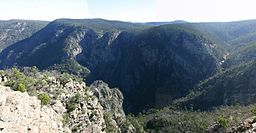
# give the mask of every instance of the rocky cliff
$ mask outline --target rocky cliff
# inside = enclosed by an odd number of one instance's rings
[[[42,73],[34,71],[34,75],[28,69],[25,73],[26,77],[21,76],[24,74],[15,69],[0,74],[2,74],[8,77],[8,81],[1,84],[10,86],[12,88],[1,86],[0,92],[1,96],[0,117],[1,118],[0,125],[0,129],[4,132],[53,132],[51,133],[60,132],[84,132],[88,133],[103,132],[136,132],[136,130],[130,122],[126,118],[122,107],[123,99],[122,93],[117,89],[110,89],[107,84],[101,81],[95,81],[89,88],[85,83],[73,78],[60,74],[58,77],[58,74],[50,72]],[[33,75],[37,77],[35,80]]]
[[[62,115],[54,111],[51,107],[47,106],[41,106],[40,101],[35,96],[31,97],[27,93],[23,93],[16,91],[11,90],[9,87],[0,86],[0,94],[1,98],[0,105],[0,131],[4,133],[19,132],[24,132],[33,133],[38,132],[43,133],[70,132],[70,130],[69,129],[64,127],[62,121]]]

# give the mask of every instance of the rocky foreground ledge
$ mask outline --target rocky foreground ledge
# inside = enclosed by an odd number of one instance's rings
[[[29,132],[33,133],[40,132],[44,133],[55,132],[71,132],[69,129],[64,127],[62,123],[62,115],[55,112],[52,108],[45,106],[41,106],[41,101],[36,98],[38,97],[33,96],[29,96],[28,93],[22,93],[18,91],[14,91],[7,87],[1,85],[0,88],[0,131],[4,133],[22,133]]]
[[[216,124],[210,127],[206,132],[207,133],[256,133],[256,116],[255,116],[248,118],[239,124],[230,128],[227,128],[227,129],[222,126],[218,124]]]
[[[57,75],[58,74],[36,72],[33,74],[30,73],[26,75],[15,69],[4,73],[8,77],[0,79],[0,133],[68,133],[72,132],[87,133],[102,133],[109,132],[117,133],[124,132],[129,133],[136,132],[136,130],[130,121],[126,117],[122,107],[123,101],[123,95],[117,88],[110,88],[107,84],[102,81],[96,81],[90,86],[88,86],[82,81],[63,74]]]

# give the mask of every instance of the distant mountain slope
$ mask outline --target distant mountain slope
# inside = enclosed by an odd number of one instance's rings
[[[206,38],[210,40],[223,49],[221,53],[224,53],[224,59],[221,63],[223,68],[226,70],[239,64],[248,62],[249,61],[255,60],[256,55],[254,51],[256,42],[256,20],[246,20],[244,21],[224,22],[202,23],[192,23],[178,24],[175,26],[182,26],[196,30],[200,31],[202,35]]]
[[[128,111],[140,111],[146,108],[156,106],[164,106],[174,99],[183,96],[196,84],[200,81],[214,74],[219,68],[219,62],[223,59],[223,54],[220,48],[215,44],[203,37],[200,31],[182,26],[169,25],[157,27],[144,26],[146,25],[96,19],[88,20],[73,20],[61,19],[53,22],[40,31],[29,38],[19,42],[5,49],[0,55],[0,64],[2,68],[7,68],[14,65],[23,66],[36,66],[41,69],[51,68],[55,66],[65,68],[72,66],[79,70],[92,71],[87,79],[90,84],[93,80],[101,79],[107,82],[112,86],[121,88],[126,98],[125,104]],[[76,64],[74,65],[64,65],[68,63]]]
[[[256,39],[253,43],[253,41],[234,51],[230,53],[226,60],[223,64],[222,66],[226,69],[238,66],[238,65],[247,63],[252,61],[256,61]]]
[[[220,44],[229,51],[233,51],[242,46],[244,45],[242,44],[247,44],[250,42],[255,40],[256,38],[256,20],[246,20],[244,21],[224,22],[203,23],[194,23],[183,24],[194,28],[200,31],[206,36],[213,41],[219,44]]]
[[[49,23],[45,21],[38,21],[20,20],[10,20],[8,21],[0,21],[0,51],[1,51],[5,48],[17,42],[29,37],[41,29]]]
[[[1,66],[2,68],[14,65],[15,64],[22,66],[31,66],[35,65],[42,69],[44,69],[55,64],[59,64],[66,60],[70,59],[74,59],[82,50],[80,44],[86,41],[94,41],[85,39],[96,39],[100,38],[103,34],[113,32],[118,32],[125,29],[134,30],[138,28],[144,28],[148,26],[141,25],[122,22],[115,22],[104,20],[97,19],[87,20],[73,20],[61,19],[53,22],[48,25],[40,31],[32,36],[13,45],[9,47],[1,53]]]
[[[193,106],[194,108],[205,109],[209,109],[217,106],[224,105],[234,105],[238,104],[247,105],[256,102],[256,89],[255,91],[256,83],[256,70],[256,62],[250,62],[248,63],[247,63],[226,71],[223,73],[218,74],[206,80],[197,86],[195,90],[190,92],[192,93],[187,96],[175,102],[182,105],[189,106]]]
[[[170,24],[177,24],[188,23],[190,23],[183,20],[174,20],[176,21],[164,22],[150,22],[144,23],[144,24],[152,26],[158,26]]]
[[[98,33],[98,34],[102,35],[107,32],[110,32],[118,30],[119,31],[124,31],[131,30],[129,31],[145,29],[145,28],[152,27],[144,24],[134,23],[133,23],[118,21],[111,20],[97,19],[58,19],[54,21],[54,23],[58,23],[59,25],[74,26],[79,26],[85,28],[91,29]]]

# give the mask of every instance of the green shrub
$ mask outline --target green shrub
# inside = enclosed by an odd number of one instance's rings
[[[218,119],[218,124],[225,128],[229,127],[228,126],[228,121],[229,123],[228,119],[222,116],[221,115]]]
[[[106,126],[106,132],[111,133],[117,132],[115,127],[114,126],[113,124],[112,126],[111,119],[112,114],[108,112],[105,112],[104,114],[104,118]]]
[[[69,113],[73,111],[73,109],[74,111],[76,107],[76,103],[74,103],[68,102],[66,105],[67,112]]]
[[[256,108],[252,108],[254,109],[251,109],[251,113],[254,115],[256,115]]]
[[[27,90],[25,86],[25,84],[21,83],[19,83],[16,89],[16,91],[25,92],[27,92]]]
[[[69,117],[68,114],[65,113],[62,117],[62,121],[63,125],[67,125],[69,121]]]
[[[79,101],[81,97],[81,96],[78,92],[75,96],[71,97],[69,101],[67,102],[66,107],[68,113],[72,112],[76,107],[79,102]]]
[[[40,102],[44,105],[47,105],[50,101],[51,100],[48,94],[46,93],[42,93],[38,95],[38,99],[42,101]]]
[[[61,84],[65,85],[67,83],[71,80],[69,79],[72,79],[71,75],[70,75],[67,73],[63,73],[60,78],[59,81],[60,79]]]
[[[137,133],[144,133],[145,132],[143,126],[144,120],[141,120],[141,117],[140,119],[138,115],[137,119],[134,115],[131,114],[128,114],[127,117],[126,117],[129,122],[132,123],[132,124],[136,130]]]
[[[18,71],[20,70],[18,69],[14,67],[14,68],[11,69],[12,77],[16,79],[20,79],[25,77],[25,76],[22,72]]]

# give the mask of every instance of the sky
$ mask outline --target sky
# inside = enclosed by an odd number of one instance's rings
[[[19,19],[42,20],[49,20],[49,21],[60,18],[72,18],[76,19],[91,18],[100,18],[112,20],[118,20],[134,22],[142,22],[165,21],[183,20],[193,22],[221,22],[241,20],[252,19],[256,19],[256,0],[0,0],[0,20]]]

